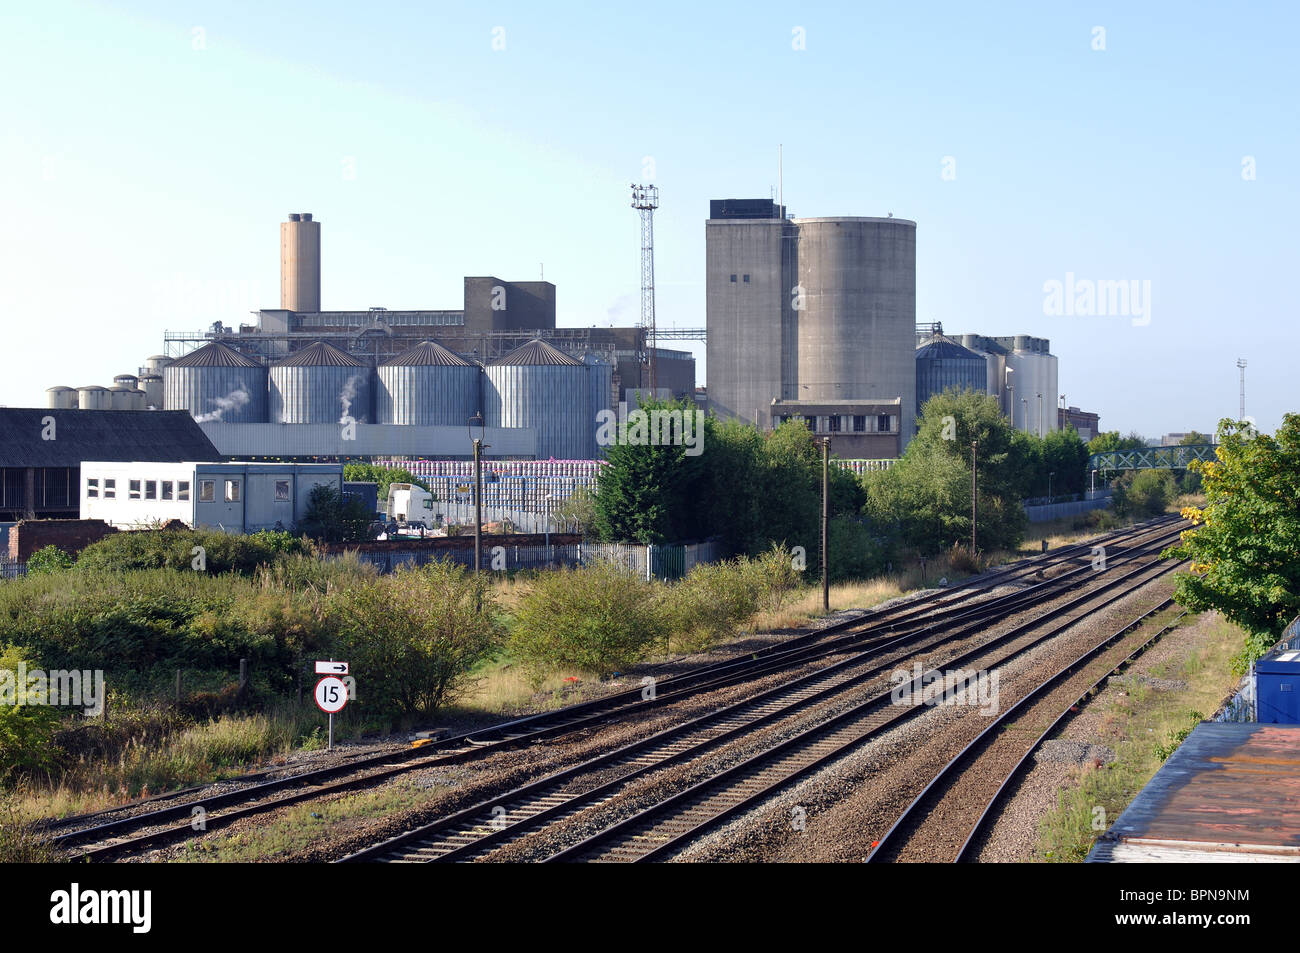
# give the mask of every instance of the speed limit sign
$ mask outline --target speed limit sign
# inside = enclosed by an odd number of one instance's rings
[[[330,676],[321,679],[317,684],[315,690],[315,701],[321,710],[332,715],[342,710],[348,701],[348,689],[346,683],[338,677]]]

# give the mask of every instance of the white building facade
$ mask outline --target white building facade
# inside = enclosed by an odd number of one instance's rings
[[[207,527],[234,533],[248,533],[277,528],[292,530],[307,511],[311,491],[318,486],[331,486],[342,492],[342,464],[245,463],[218,463],[84,462],[81,467],[81,519],[100,519],[120,529],[140,528],[176,519],[194,528]]]

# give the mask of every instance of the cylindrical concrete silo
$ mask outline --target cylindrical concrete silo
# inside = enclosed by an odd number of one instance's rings
[[[323,340],[301,349],[270,367],[269,375],[269,418],[272,423],[306,424],[311,423],[341,423],[345,416],[358,423],[372,421],[371,396],[371,368]]]
[[[129,389],[136,389],[138,382],[138,378],[135,374],[124,373],[114,376],[112,385],[125,387]]]
[[[313,221],[311,213],[291,213],[287,222],[281,223],[281,309],[307,313],[320,312],[320,223]]]
[[[531,428],[536,432],[536,459],[586,459],[594,439],[594,415],[590,413],[591,383],[587,366],[542,341],[533,340],[487,366],[485,371],[484,416],[487,427]]]
[[[78,393],[76,389],[61,385],[47,388],[47,407],[51,409],[78,409]]]
[[[915,411],[915,283],[916,223],[898,218],[829,217],[793,220],[799,231],[796,250],[798,285],[789,291],[795,301],[794,319],[797,324],[797,399],[831,402],[880,398],[902,398],[900,426],[903,444],[912,436]]]
[[[426,340],[381,365],[376,371],[375,420],[381,424],[466,426],[469,419],[481,411],[482,370],[478,365],[467,362],[439,344]]]
[[[166,355],[157,354],[146,359],[145,366],[146,371],[150,374],[161,375],[164,368],[174,360]]]
[[[1043,435],[1057,429],[1057,358],[1051,354],[1049,341],[1019,334],[1014,339],[1014,348],[1006,356],[1007,367],[1013,372],[1014,398],[1016,404],[1014,420],[1017,427],[1030,433],[1037,434],[1041,428]]]
[[[178,359],[164,368],[164,408],[170,410],[188,410],[199,422],[262,423],[267,421],[267,369],[260,363],[219,342],[212,342]]]
[[[82,410],[105,410],[112,409],[112,401],[110,391],[105,387],[98,385],[89,385],[78,388],[78,407]]]
[[[971,390],[984,395],[987,390],[987,365],[984,357],[944,337],[934,337],[915,351],[916,368],[915,373],[916,405],[919,413],[926,400],[949,389],[960,391]]]
[[[164,404],[164,386],[163,377],[156,373],[146,373],[139,378],[139,385],[145,395],[145,403],[146,409],[162,409]]]
[[[109,389],[111,409],[118,410],[130,410],[137,409],[132,395],[138,393],[143,400],[143,393],[125,385],[116,384]]]

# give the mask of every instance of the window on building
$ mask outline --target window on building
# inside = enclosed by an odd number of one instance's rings
[[[144,482],[144,499],[153,500],[157,499],[157,481],[151,480]]]
[[[181,501],[188,501],[190,498],[190,481],[177,481],[177,499]]]
[[[736,283],[737,281],[737,275],[735,274],[731,274],[730,277],[730,282],[732,283]]]
[[[858,433],[865,432],[867,428],[865,415],[855,415],[853,418],[853,430]]]
[[[225,480],[225,502],[238,502],[240,499],[240,491],[241,487],[240,480]]]
[[[275,480],[275,502],[286,502],[290,501],[290,480]]]
[[[828,430],[832,433],[836,433],[841,431],[842,418],[838,415],[832,415],[828,417]]]
[[[802,419],[809,429],[817,433],[817,417],[805,415]]]
[[[199,502],[214,502],[215,498],[215,480],[201,480],[199,483]]]
[[[86,493],[87,497],[93,497],[97,498],[99,495],[99,480],[96,478],[88,478],[86,485]]]
[[[141,481],[137,480],[130,480],[128,486],[129,498],[137,500],[141,499]]]
[[[750,275],[748,274],[744,274],[743,277],[743,282],[745,283],[749,283],[750,281]]]
[[[161,481],[161,492],[160,499],[168,501],[173,500],[174,496],[174,481]]]
[[[115,498],[115,479],[106,479],[104,481],[104,486],[103,497],[107,499]]]
[[[891,432],[890,415],[878,415],[877,428],[879,432]]]

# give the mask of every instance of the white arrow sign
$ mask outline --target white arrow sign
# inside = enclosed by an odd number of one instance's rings
[[[315,661],[315,673],[326,675],[343,675],[348,674],[349,668],[347,662],[329,661]]]

